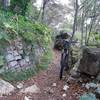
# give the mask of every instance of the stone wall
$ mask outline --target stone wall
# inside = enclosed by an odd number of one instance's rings
[[[43,49],[38,46],[36,46],[38,47],[34,49],[34,53],[33,57],[32,54],[30,58],[31,48],[31,46],[27,45],[23,42],[21,38],[19,38],[11,42],[9,46],[7,47],[5,57],[5,63],[6,61],[5,66],[5,70],[7,71],[11,70],[12,71],[19,71],[23,70],[28,69],[31,67],[35,67],[36,61],[38,62],[40,58],[40,55],[41,57],[43,53]],[[35,58],[33,59],[31,59],[31,57]]]

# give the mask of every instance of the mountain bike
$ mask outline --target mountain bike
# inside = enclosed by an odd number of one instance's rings
[[[68,61],[68,57],[69,53],[68,55],[69,51],[68,53],[69,48],[68,50],[69,46],[69,42],[64,40],[63,45],[64,43],[63,48],[64,46],[63,51],[61,55],[61,59],[60,63],[61,67],[60,72],[60,76],[59,74],[60,79],[62,79],[63,73],[65,69],[67,71],[69,68]]]

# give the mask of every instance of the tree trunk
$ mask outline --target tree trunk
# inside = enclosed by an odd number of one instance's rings
[[[44,13],[46,5],[50,0],[43,0],[43,4],[39,14],[39,18],[37,19],[41,20],[39,21],[43,23],[44,17]]]
[[[78,0],[76,0],[75,7],[75,13],[74,17],[73,30],[72,35],[70,39],[70,43],[71,43],[76,30],[77,17],[78,13],[78,8],[79,8],[78,4]]]
[[[87,44],[88,44],[90,36],[92,29],[94,23],[96,19],[96,2],[98,0],[94,0],[96,1],[94,3],[95,3],[93,9],[93,18],[92,16],[91,21],[89,33],[87,40]]]
[[[71,49],[70,46],[71,48],[71,43],[75,33],[76,29],[77,18],[78,12],[78,8],[79,8],[78,4],[78,0],[76,0],[75,5],[75,13],[74,17],[73,30],[72,35],[69,42],[68,55],[68,60],[71,60],[69,59],[70,55]]]
[[[75,6],[76,4],[75,9],[75,13],[73,26],[73,30],[71,40],[71,42],[75,33],[76,25],[77,21],[78,9],[79,5],[78,7],[78,0],[76,0],[76,2]]]
[[[84,28],[84,10],[82,14],[81,27],[81,47],[83,44],[84,35],[83,37],[84,30],[83,32]]]
[[[87,38],[87,34],[88,28],[87,30],[87,25],[86,23],[85,34],[85,44],[86,46]]]

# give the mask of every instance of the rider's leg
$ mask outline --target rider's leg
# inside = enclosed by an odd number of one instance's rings
[[[65,62],[64,66],[65,64],[65,70],[67,71],[69,69],[68,62],[68,55],[67,53],[64,60],[66,60],[63,62]]]
[[[60,79],[62,79],[64,68],[64,54],[63,52],[61,56],[60,67],[61,65],[60,72],[60,77],[59,75]]]

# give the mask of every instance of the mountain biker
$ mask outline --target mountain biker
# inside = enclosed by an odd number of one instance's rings
[[[63,39],[63,49],[62,53],[63,51],[62,55],[65,54],[65,64],[64,65],[67,70],[69,68],[68,63],[68,53],[69,47],[69,43],[68,39]]]
[[[62,79],[62,77],[64,69],[67,70],[69,69],[68,62],[68,55],[69,45],[69,41],[67,39],[63,39],[62,41],[63,45],[63,50],[61,56],[61,60],[60,64],[61,66],[60,75],[60,79]]]

